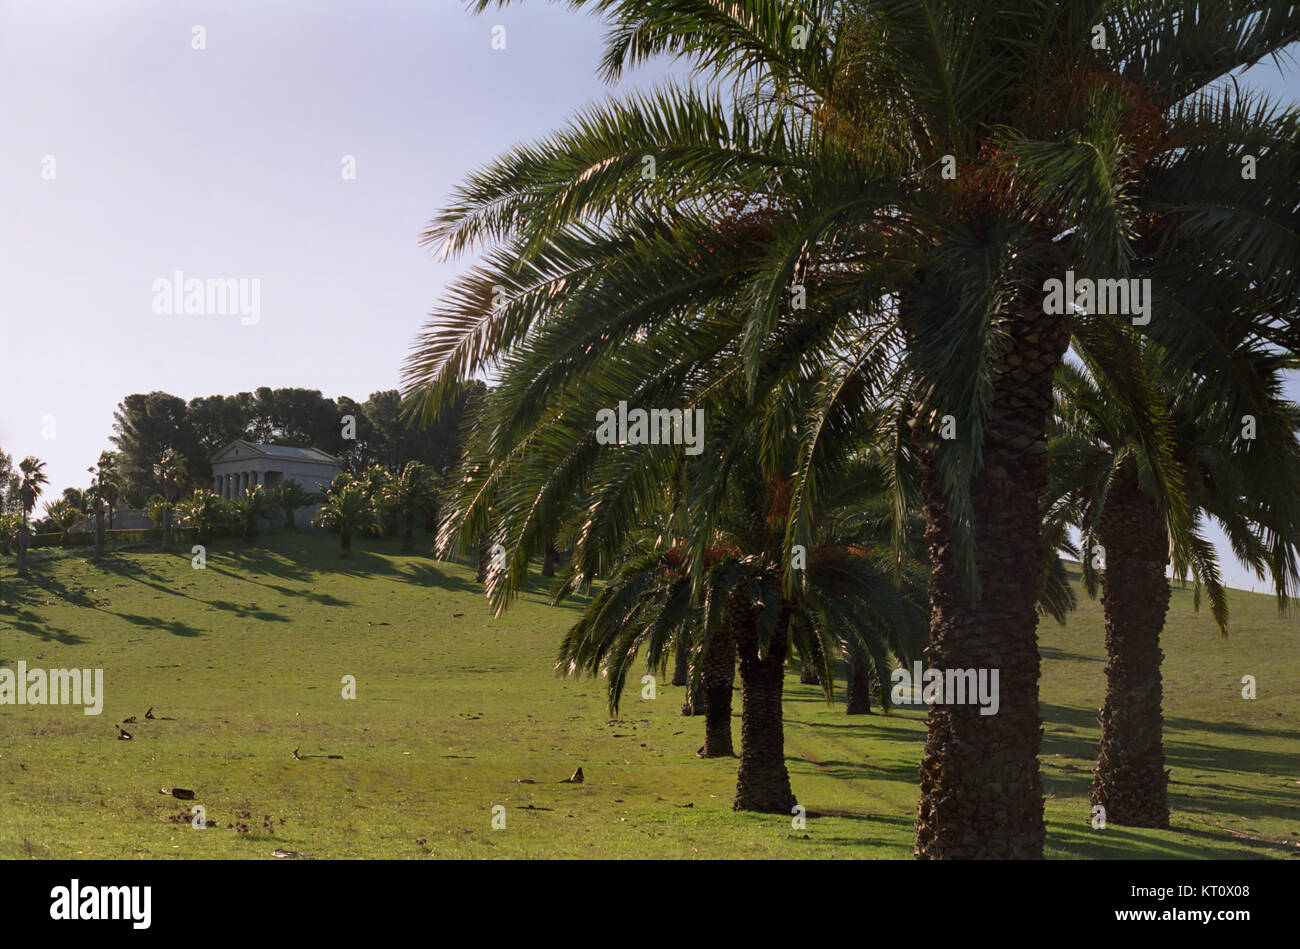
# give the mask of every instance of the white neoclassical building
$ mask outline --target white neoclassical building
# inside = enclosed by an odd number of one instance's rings
[[[214,492],[225,499],[235,497],[258,485],[271,489],[287,480],[296,482],[310,493],[323,493],[340,469],[340,462],[332,456],[317,449],[251,443],[237,439],[212,457]]]

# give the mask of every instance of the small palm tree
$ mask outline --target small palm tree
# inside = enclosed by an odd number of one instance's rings
[[[53,502],[48,502],[43,506],[54,527],[61,532],[61,546],[66,546],[68,533],[72,527],[81,521],[84,515],[68,498],[61,498]]]
[[[163,552],[171,552],[172,517],[174,504],[179,499],[181,486],[188,475],[184,460],[177,452],[168,448],[154,466],[154,473],[160,485],[162,504],[162,527],[163,531],[162,548]]]
[[[258,521],[270,518],[275,509],[272,497],[262,485],[255,485],[243,494],[232,500],[230,508],[236,519],[243,524],[243,539],[250,542],[256,539],[258,532]]]
[[[0,552],[7,556],[11,554],[19,539],[21,533],[22,521],[21,516],[16,513],[0,514]]]
[[[103,555],[105,535],[105,509],[107,509],[111,524],[112,509],[120,493],[121,485],[116,463],[116,456],[110,452],[102,452],[96,465],[88,469],[93,479],[88,493],[95,514],[95,540],[93,562],[99,565]]]
[[[415,516],[418,510],[428,505],[435,496],[436,486],[433,471],[428,465],[415,461],[409,461],[400,474],[384,483],[379,494],[382,504],[400,515],[403,525],[403,550],[411,550],[413,546],[413,531]]]
[[[46,464],[33,456],[29,456],[20,463],[19,498],[21,509],[21,519],[18,542],[18,557],[17,572],[18,576],[27,576],[27,551],[30,538],[29,517],[44,488],[49,482],[44,470]]]
[[[341,537],[340,557],[349,557],[351,553],[351,539],[354,531],[379,530],[382,524],[364,485],[358,482],[348,482],[338,491],[332,490],[326,494],[323,505],[316,516],[316,522],[323,525],[337,527]]]
[[[161,494],[156,493],[151,495],[147,498],[143,509],[146,517],[157,527],[161,528],[164,521],[164,510],[165,506],[163,498]]]
[[[278,508],[285,514],[285,527],[294,528],[294,514],[296,510],[318,502],[318,495],[307,491],[299,482],[292,480],[285,480],[279,485],[275,492],[275,498]]]
[[[213,528],[229,521],[231,514],[228,503],[210,490],[199,489],[178,504],[183,525],[196,529],[198,543],[205,544],[209,542]]]

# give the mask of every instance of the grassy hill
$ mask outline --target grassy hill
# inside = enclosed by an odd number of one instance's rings
[[[336,537],[279,533],[248,547],[232,540],[209,549],[206,570],[193,569],[188,555],[130,550],[93,568],[84,553],[34,552],[32,580],[15,581],[11,559],[0,566],[0,666],[104,668],[106,699],[101,716],[62,706],[0,706],[0,858],[269,857],[277,847],[314,857],[664,857],[905,858],[911,853],[925,714],[913,710],[851,718],[787,675],[787,750],[794,792],[810,813],[806,830],[794,831],[788,818],[732,813],[735,761],[696,759],[704,722],[680,716],[682,690],[660,682],[652,702],[629,690],[618,721],[609,721],[602,681],[559,679],[550,671],[558,640],[576,609],[547,607],[540,579],[501,619],[491,619],[468,567],[400,553],[396,541],[361,539],[351,561],[338,559]],[[1207,614],[1194,615],[1189,591],[1176,590],[1164,639],[1166,739],[1174,830],[1091,829],[1086,798],[1104,682],[1101,607],[1085,598],[1066,629],[1047,621],[1041,628],[1044,781],[1050,857],[1296,857],[1300,841],[1300,621],[1279,617],[1269,597],[1234,593],[1232,635],[1221,640]],[[208,830],[190,828],[190,804],[159,793],[175,786],[194,789],[207,814]],[[1239,680],[1248,673],[1258,679],[1258,699],[1243,700]],[[117,722],[136,715],[132,741],[118,740]],[[506,829],[490,829],[494,804],[506,808]],[[341,696],[346,675],[356,676],[356,700]],[[585,784],[561,783],[582,765]]]

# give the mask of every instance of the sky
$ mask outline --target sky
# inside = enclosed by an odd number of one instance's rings
[[[87,469],[107,447],[115,406],[129,393],[162,390],[184,398],[295,385],[362,400],[375,391],[399,387],[401,363],[448,280],[474,261],[439,261],[418,237],[464,176],[511,146],[558,129],[581,105],[661,81],[670,68],[651,64],[612,89],[596,76],[603,26],[559,3],[534,0],[473,16],[460,0],[279,0],[137,0],[107,4],[90,0],[0,0],[0,259],[0,375],[6,396],[0,408],[0,446],[17,460],[32,453],[46,461],[52,493],[88,483]],[[180,271],[186,279],[259,281],[258,312],[213,314],[158,313],[159,282]],[[1247,79],[1293,101],[1300,99],[1300,70],[1262,64]],[[1233,584],[1258,589],[1240,570],[1228,572]],[[356,176],[344,176],[351,155]]]

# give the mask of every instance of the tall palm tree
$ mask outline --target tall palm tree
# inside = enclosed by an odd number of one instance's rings
[[[316,516],[317,523],[338,528],[341,540],[340,557],[351,556],[351,542],[354,531],[377,530],[382,529],[382,524],[364,484],[353,481],[345,484],[337,491],[331,489],[325,496],[323,503]]]
[[[106,509],[110,516],[120,494],[121,481],[116,462],[116,454],[109,452],[101,452],[97,464],[87,469],[92,476],[90,492],[91,502],[94,506],[95,526],[95,534],[93,562],[98,565],[102,560],[104,550]]]
[[[179,499],[182,486],[188,475],[183,456],[173,450],[167,449],[154,466],[154,472],[159,484],[162,501],[161,511],[162,517],[162,550],[168,553],[171,549],[173,514],[174,504]]]
[[[27,554],[30,541],[30,532],[29,517],[45,487],[49,482],[44,470],[45,463],[33,456],[29,456],[20,461],[18,494],[21,520],[18,541],[17,575],[21,577],[27,576]]]
[[[1300,410],[1282,396],[1282,370],[1297,364],[1282,354],[1246,346],[1230,354],[1257,391],[1257,403],[1266,411],[1245,425],[1226,408],[1235,400],[1223,382],[1168,376],[1166,362],[1155,348],[1123,349],[1113,355],[1123,371],[1106,373],[1101,365],[1066,364],[1058,377],[1058,429],[1053,441],[1052,495],[1071,505],[1084,537],[1083,576],[1088,592],[1096,594],[1098,572],[1093,567],[1093,551],[1105,552],[1100,584],[1106,627],[1106,698],[1101,713],[1101,751],[1093,776],[1091,803],[1105,807],[1107,821],[1121,825],[1168,828],[1169,808],[1162,731],[1161,635],[1171,594],[1166,571],[1172,560],[1174,576],[1194,578],[1197,605],[1204,590],[1221,633],[1228,634],[1229,611],[1213,545],[1202,533],[1202,522],[1212,518],[1222,526],[1235,553],[1261,576],[1269,572],[1281,603],[1296,587],[1300,524],[1300,443],[1296,439]],[[1132,399],[1115,398],[1115,384],[1128,384],[1139,391]]]
[[[1038,857],[1043,844],[1036,626],[1053,376],[1071,338],[1086,349],[1099,333],[1127,326],[1129,316],[1046,307],[1047,282],[1072,270],[1089,278],[1152,279],[1158,314],[1141,331],[1167,344],[1173,360],[1208,373],[1206,338],[1220,319],[1199,302],[1225,275],[1244,274],[1251,332],[1286,343],[1298,296],[1294,118],[1215,83],[1227,74],[1283,47],[1300,33],[1300,7],[1248,0],[1002,4],[987,0],[879,0],[649,4],[635,0],[571,0],[606,12],[612,23],[604,66],[608,75],[658,52],[685,57],[709,77],[740,77],[738,98],[677,87],[588,109],[572,127],[542,142],[516,149],[467,181],[426,236],[452,254],[486,241],[497,246],[455,286],[408,364],[407,384],[434,407],[479,370],[505,363],[527,367],[491,440],[497,457],[528,445],[561,390],[646,332],[665,355],[636,388],[642,394],[716,360],[728,346],[755,405],[780,389],[810,351],[847,351],[867,364],[895,339],[913,379],[908,406],[931,555],[931,664],[943,668],[999,668],[1005,698],[997,717],[950,705],[933,707],[922,765],[916,853],[920,857]],[[1249,182],[1239,175],[1243,146],[1268,154],[1267,168]],[[580,477],[591,456],[580,452],[567,463],[566,481]],[[1102,49],[1093,43],[1099,22],[1108,29]],[[534,520],[549,528],[543,503]],[[741,318],[719,316],[726,302]]]
[[[429,504],[435,498],[437,488],[432,468],[418,461],[408,461],[400,473],[383,484],[379,492],[379,501],[401,517],[403,528],[403,550],[413,550],[414,521],[418,511]]]

